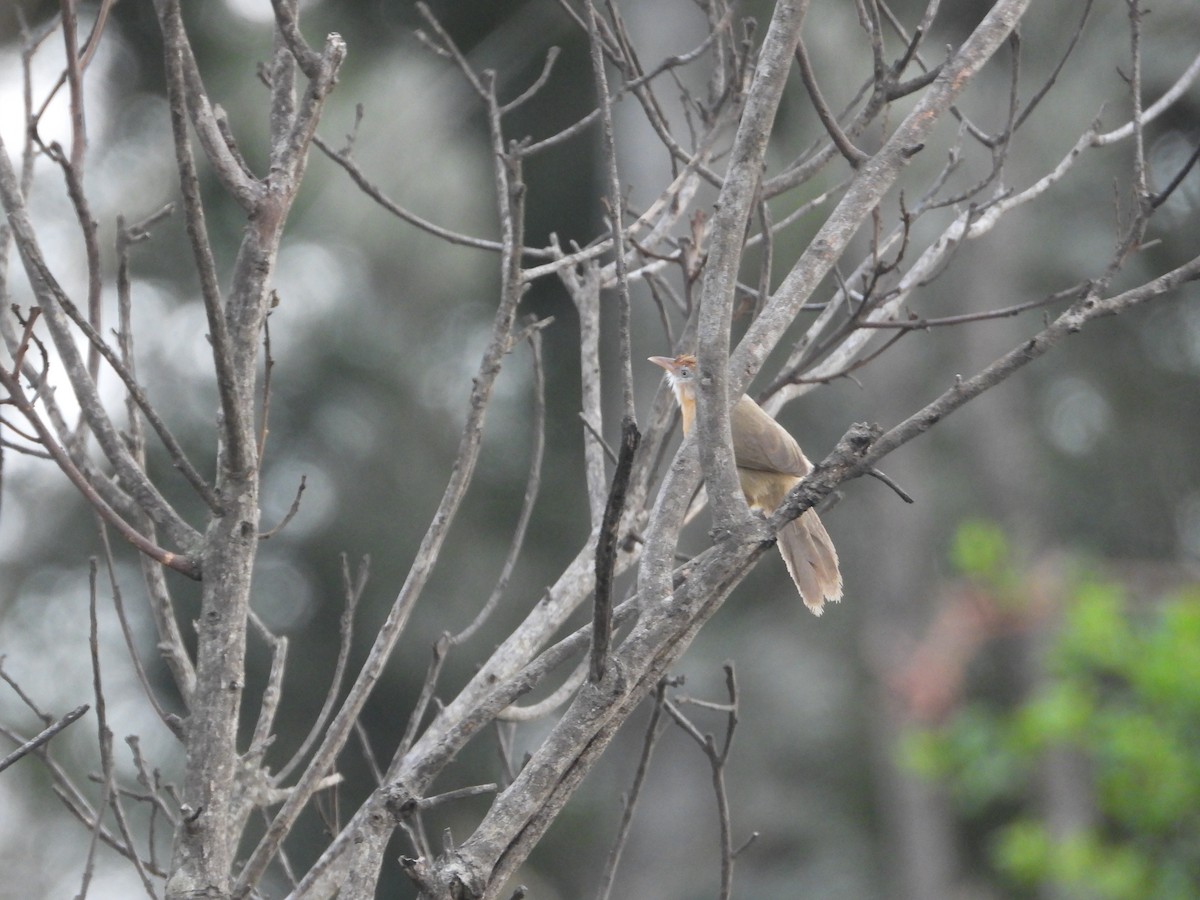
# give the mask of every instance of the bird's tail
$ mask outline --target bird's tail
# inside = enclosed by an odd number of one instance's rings
[[[781,529],[777,536],[778,547],[789,572],[806,606],[816,615],[822,615],[824,603],[841,601],[842,583],[837,554],[831,539],[816,513],[810,509]]]

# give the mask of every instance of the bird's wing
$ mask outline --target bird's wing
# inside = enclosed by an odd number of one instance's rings
[[[810,471],[811,465],[792,436],[749,397],[743,396],[731,411],[731,421],[736,462],[739,467],[782,473],[802,477]]]

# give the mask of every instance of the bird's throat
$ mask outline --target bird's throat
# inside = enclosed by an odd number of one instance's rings
[[[673,381],[672,386],[681,412],[682,426],[685,435],[689,434],[695,418],[696,405],[694,388],[690,385],[684,385]]]

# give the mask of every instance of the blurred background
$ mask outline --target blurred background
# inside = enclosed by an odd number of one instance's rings
[[[875,481],[850,482],[824,518],[841,554],[847,599],[817,621],[798,604],[779,559],[767,557],[702,633],[678,667],[690,696],[724,700],[723,661],[733,661],[740,688],[740,724],[727,774],[735,846],[759,835],[738,858],[734,896],[827,898],[1200,897],[1200,587],[1200,305],[1194,284],[1126,316],[1097,323],[888,458],[882,467],[917,499],[909,506]],[[262,521],[277,523],[307,479],[299,515],[261,549],[254,608],[291,646],[276,765],[299,744],[325,694],[336,654],[342,598],[340,554],[372,560],[351,662],[360,661],[401,583],[446,482],[499,287],[494,256],[446,244],[393,218],[360,193],[338,167],[314,151],[274,276],[280,303],[270,319],[274,371]],[[302,2],[307,37],[340,31],[350,52],[319,132],[339,148],[364,109],[354,146],[358,164],[382,191],[413,212],[464,234],[498,234],[484,112],[458,72],[419,43],[410,2]],[[0,519],[0,647],[6,673],[55,716],[92,699],[87,637],[88,557],[100,549],[91,514],[49,464],[5,451]],[[364,720],[379,755],[396,745],[438,635],[466,626],[493,587],[520,508],[533,435],[528,348],[510,356],[488,416],[481,465],[448,547]],[[1126,142],[1085,153],[1068,180],[956,255],[910,305],[922,318],[976,312],[1027,302],[1102,274],[1116,239],[1133,148]],[[144,218],[177,196],[157,26],[150,3],[119,3],[88,76],[88,189],[112,275],[116,215]],[[524,556],[490,626],[449,658],[439,694],[448,698],[550,584],[586,538],[576,311],[559,283],[536,283],[521,309],[556,321],[544,332],[547,378],[546,469]],[[1042,327],[1042,310],[1019,316],[909,334],[866,368],[811,392],[780,415],[813,459],[823,457],[853,421],[895,424]],[[204,320],[179,212],[133,252],[137,363],[149,393],[203,469],[212,470],[215,398]],[[428,4],[477,69],[495,69],[502,99],[517,95],[537,77],[550,46],[563,48],[548,86],[508,121],[508,137],[546,137],[587,114],[594,96],[586,37],[552,0],[459,2]],[[708,763],[688,736],[670,727],[660,740],[612,896],[669,900],[714,896],[719,879],[717,820]],[[1053,89],[1013,142],[1002,181],[1019,191],[1054,167],[1098,115],[1106,131],[1129,119],[1127,5],[1100,0]],[[538,899],[593,897],[642,745],[648,708],[630,722],[518,876]],[[89,835],[57,804],[42,764],[29,758],[0,777],[0,896],[57,897],[76,893]],[[267,0],[222,0],[184,9],[204,77],[254,166],[266,159],[266,94],[255,73],[272,48]],[[527,244],[588,242],[604,228],[598,130],[529,160]],[[177,745],[145,705],[111,613],[100,616],[104,677],[123,780],[136,778],[121,738],[133,733],[165,781],[181,776]],[[813,0],[804,35],[830,106],[841,108],[870,74],[871,55],[851,4]],[[1116,279],[1114,291],[1140,283],[1197,255],[1200,175],[1194,170],[1152,223],[1145,248]],[[1143,22],[1146,100],[1159,97],[1194,60],[1200,13],[1193,0],[1160,0]],[[31,203],[45,253],[67,290],[83,293],[86,272],[80,239],[57,172],[42,160]],[[707,32],[704,13],[688,1],[621,4],[646,67],[696,46]],[[23,139],[19,9],[35,30],[55,16],[58,4],[31,1],[0,7],[0,131],[12,155]],[[1081,10],[1037,3],[1021,25],[1021,98],[1026,101],[1051,74],[1073,35]],[[633,205],[649,203],[671,176],[660,146],[629,98],[616,106],[619,165]],[[1147,131],[1146,155],[1159,188],[1180,169],[1200,139],[1200,88],[1194,87]],[[824,134],[799,83],[790,86],[771,147],[775,172]],[[959,106],[985,129],[1001,130],[1007,106],[1010,51],[1002,51]],[[133,558],[121,548],[118,573],[148,667],[165,688]],[[972,30],[990,3],[947,3],[924,46],[929,62]],[[77,774],[96,770],[95,719],[89,715],[52,743],[55,759]],[[207,183],[208,214],[223,274],[240,239],[241,211]],[[499,777],[495,739],[476,739],[446,776],[445,789]],[[655,305],[643,289],[634,291],[634,360],[669,350]],[[957,129],[948,118],[902,180],[915,196],[943,165]],[[341,760],[347,781],[323,812],[341,822],[373,782],[353,747]],[[126,863],[102,851],[92,897],[137,897],[142,888]],[[771,205],[776,219],[847,177],[842,161]],[[825,206],[776,241],[776,279],[820,224]],[[464,839],[487,805],[483,798],[453,807],[429,827]],[[34,97],[42,97],[62,69],[61,37],[33,59]],[[290,850],[298,863],[320,851],[327,823],[309,816]],[[41,726],[4,686],[0,722],[28,736]],[[615,308],[605,312],[606,387],[617,387]],[[252,637],[248,701],[262,688],[270,653]],[[956,176],[965,188],[990,171],[990,155],[973,148]],[[384,880],[386,895],[409,896],[395,858],[410,849],[397,839]],[[44,137],[67,140],[66,108],[56,100],[41,127]],[[647,410],[661,373],[637,364],[639,411]],[[521,727],[513,737],[518,758],[545,734],[546,725]],[[31,303],[19,262],[9,261],[12,300]],[[169,495],[201,520],[181,481],[163,472]],[[890,8],[911,28],[925,4],[898,0]],[[771,5],[748,1],[737,9],[766,27]],[[197,595],[176,583],[184,620],[195,614]],[[721,733],[723,717],[694,709],[699,727]],[[620,416],[619,390],[607,398],[611,440]],[[918,251],[953,213],[914,233]],[[702,524],[685,534],[686,551],[707,545]]]

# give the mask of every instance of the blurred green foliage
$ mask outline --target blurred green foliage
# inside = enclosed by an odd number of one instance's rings
[[[1081,571],[1066,579],[1059,630],[1047,645],[1044,677],[1029,697],[1006,709],[994,703],[969,702],[939,727],[910,734],[902,749],[909,767],[947,787],[963,818],[986,832],[992,871],[1015,894],[1053,887],[1059,896],[1138,900],[1142,898],[1193,898],[1200,895],[1200,586],[1184,590],[1149,604],[1134,604],[1124,586]],[[1052,749],[1078,754],[1085,762],[1092,791],[1093,823],[1066,836],[1056,836],[1036,810],[1036,769]],[[1004,601],[1020,594],[1021,572],[1000,529],[986,522],[967,522],[958,529],[951,555],[958,572]]]

